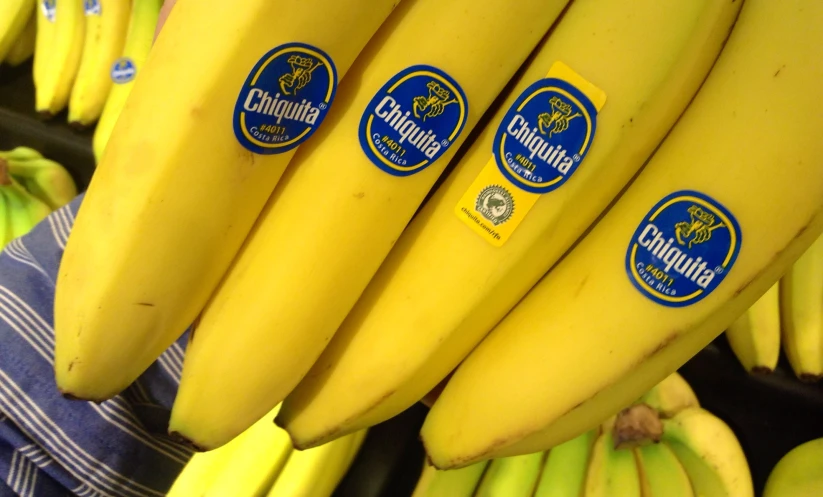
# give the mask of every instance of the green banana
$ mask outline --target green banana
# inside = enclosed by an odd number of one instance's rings
[[[580,497],[585,486],[588,466],[592,453],[593,446],[599,434],[595,429],[555,447],[550,450],[540,478],[539,484],[533,497]]]
[[[823,495],[823,437],[805,443],[793,449],[785,455],[771,471],[764,490],[763,497],[818,497]]]
[[[699,402],[693,390],[683,377],[677,373],[673,373],[642,396],[638,402],[646,404],[655,409],[659,415],[665,418],[671,417],[683,410],[690,407],[699,407]]]
[[[69,203],[78,194],[76,186],[69,172],[58,163],[44,158],[25,160],[8,160],[9,173],[18,181],[24,185],[26,190],[50,207],[53,211]]]
[[[686,471],[678,460],[674,453],[666,444],[659,444],[646,445],[635,449],[636,458],[641,475],[642,496],[647,497],[696,497]]]
[[[474,497],[476,489],[488,465],[488,461],[484,461],[457,470],[441,471],[426,463],[423,472],[411,497]]]
[[[612,433],[607,431],[600,435],[594,445],[591,461],[589,467],[585,490],[585,497],[641,497],[641,490],[640,477],[632,450],[617,450],[614,446]]]
[[[480,483],[474,497],[531,497],[538,482],[546,453],[536,453],[492,460]]]

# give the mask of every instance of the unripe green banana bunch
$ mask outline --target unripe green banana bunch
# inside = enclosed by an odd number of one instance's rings
[[[823,494],[823,438],[804,443],[787,453],[778,463],[772,471],[767,481],[763,497],[817,497]]]
[[[596,429],[544,452],[485,461],[456,470],[440,471],[427,464],[412,497],[642,497],[688,497],[705,496],[752,497],[754,493],[748,465],[741,446],[731,429],[721,420],[700,407],[694,392],[681,376],[675,373],[652,389],[634,404]]]
[[[77,195],[77,188],[71,176],[65,168],[56,162],[45,158],[38,151],[25,147],[19,147],[7,152],[0,151],[0,158],[6,162],[8,171],[12,178],[23,186],[26,191],[48,206],[51,210],[55,210],[67,204]]]

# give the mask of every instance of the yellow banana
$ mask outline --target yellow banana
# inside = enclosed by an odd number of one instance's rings
[[[735,435],[724,422],[707,411],[699,408],[689,408],[664,421],[664,442],[675,454],[685,470],[692,484],[695,495],[709,497],[754,497],[753,485],[746,458]]]
[[[592,428],[678,368],[716,336],[760,297],[823,230],[823,144],[811,130],[823,122],[823,100],[805,98],[819,90],[817,82],[823,77],[823,61],[809,48],[823,43],[823,32],[813,27],[823,21],[823,4],[798,0],[778,4],[763,0],[748,0],[715,67],[690,106],[636,180],[586,238],[497,326],[459,367],[432,408],[421,433],[431,459],[439,468],[456,467],[487,458],[546,449]],[[775,156],[781,156],[780,172],[775,174]]]
[[[802,381],[813,382],[823,379],[823,237],[822,235],[792,267],[781,280],[780,287],[781,311],[783,322],[783,337],[784,350],[795,373]]]
[[[751,373],[771,373],[776,368],[780,352],[780,338],[781,330],[780,315],[779,284],[776,283],[746,311],[736,320],[731,324],[726,332],[726,336],[733,351],[746,370]],[[823,279],[821,279],[821,288],[823,288]],[[820,306],[823,310],[823,299]]]
[[[721,48],[741,4],[718,0],[662,2],[654,0],[579,0],[574,2],[528,67],[517,87],[447,180],[411,224],[311,372],[285,402],[280,418],[297,443],[325,439],[385,420],[410,406],[445,377],[550,267],[597,216],[650,155],[694,95]],[[504,246],[495,246],[466,226],[454,213],[466,191],[492,192],[507,181],[492,163],[493,175],[486,179],[493,144],[518,118],[507,117],[516,99],[543,77],[555,61],[564,62],[606,93],[606,103],[597,116],[591,148],[572,177],[562,186],[540,197]],[[506,194],[513,195],[514,212],[526,208],[517,195],[532,195],[510,184],[494,199],[504,203]],[[467,211],[475,218],[485,218],[476,210],[474,196]],[[477,188],[475,178],[484,178]]]
[[[67,104],[81,62],[85,29],[85,22],[83,0],[40,0],[40,5],[37,26],[38,31],[36,44],[34,66],[35,98],[35,108],[43,117],[51,117],[63,110]]]
[[[823,494],[823,439],[817,439],[802,444],[783,456],[776,466],[771,471],[764,490],[763,497],[818,497]]]
[[[82,60],[80,64],[77,77],[70,97],[68,119],[70,123],[82,127],[91,125],[101,114],[112,84],[110,73],[112,65],[122,54],[129,21],[131,0],[88,0],[84,2],[86,26]]]
[[[699,402],[692,388],[681,375],[675,372],[656,385],[640,398],[639,402],[644,403],[655,409],[662,417],[671,417],[681,410],[691,407],[699,407]]]
[[[6,0],[0,4],[0,62],[8,61],[8,56],[21,38],[26,33],[33,15],[35,6],[35,0]]]
[[[127,387],[191,324],[226,270],[300,142],[308,138],[321,123],[334,98],[336,84],[394,6],[397,0],[250,0],[244,3],[179,0],[161,31],[124,108],[86,194],[62,258],[55,297],[55,371],[58,389],[80,399],[106,400]],[[257,413],[246,428],[277,403]]]
[[[366,434],[366,429],[322,446],[303,451],[293,451],[289,457],[282,471],[275,481],[267,497],[330,497],[334,490],[342,479],[356,455]]]
[[[33,10],[22,32],[10,48],[3,62],[13,67],[19,66],[33,56],[35,47],[37,28],[37,15]]]
[[[230,443],[219,449],[207,452],[195,453],[175,480],[166,497],[182,497],[203,496],[211,484],[218,476],[223,468],[231,461],[235,454]]]
[[[218,446],[283,398],[295,387],[317,358],[461,142],[555,20],[567,0],[451,0],[413,0],[399,8],[357,63],[358,85],[340,92],[347,105],[331,116],[329,124],[315,143],[300,151],[231,268],[202,313],[187,352],[180,389],[172,413],[170,428],[206,447]],[[290,433],[297,448],[313,447],[321,442]],[[495,70],[489,71],[489,60],[495,61]]]
[[[163,0],[133,0],[130,15],[122,56],[107,69],[107,73],[113,83],[108,95],[93,136],[93,149],[95,160],[99,162],[108,139],[131,91],[134,81],[144,64],[152,45],[159,13]]]

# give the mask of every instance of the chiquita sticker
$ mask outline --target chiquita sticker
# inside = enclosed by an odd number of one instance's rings
[[[40,4],[42,13],[45,18],[50,22],[55,22],[56,14],[56,0],[42,0]]]
[[[261,58],[250,73],[240,92],[234,111],[234,130],[239,143],[254,153],[269,155],[286,152],[295,148],[310,137],[322,123],[334,98],[337,85],[337,73],[331,58],[323,51],[315,47],[300,43],[290,43],[274,48]]]
[[[84,0],[84,11],[86,16],[101,15],[102,12],[100,0]]]
[[[111,79],[116,84],[124,84],[133,81],[136,76],[137,69],[133,60],[127,57],[123,57],[116,60],[113,64],[111,70]]]
[[[630,280],[639,291],[657,303],[672,307],[682,307],[696,303],[708,295],[721,283],[736,261],[742,242],[742,233],[734,216],[722,205],[708,196],[696,191],[678,191],[667,196],[654,206],[635,232],[627,252],[626,267]]]
[[[517,186],[532,193],[547,193],[561,186],[575,171],[591,145],[595,132],[597,110],[587,96],[568,82],[553,78],[545,78],[534,83],[524,91],[505,116],[495,137],[494,150],[498,165],[502,173]]]
[[[372,162],[387,173],[398,176],[406,176],[419,172],[438,159],[455,141],[464,127],[468,112],[468,104],[465,94],[457,82],[444,72],[432,66],[416,65],[403,70],[392,78],[380,89],[367,106],[359,126],[359,137],[362,149]]]

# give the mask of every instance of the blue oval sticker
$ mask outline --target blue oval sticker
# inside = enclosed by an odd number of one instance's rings
[[[135,78],[137,70],[136,66],[133,61],[133,60],[127,57],[123,57],[116,60],[113,64],[111,70],[111,78],[114,83],[118,84],[122,84],[130,82]]]
[[[369,159],[382,170],[395,176],[406,176],[419,172],[438,159],[455,141],[464,127],[468,113],[468,102],[462,89],[456,81],[440,69],[426,65],[415,65],[405,69],[390,79],[375,95],[366,108],[359,126],[359,137],[362,149]]]
[[[41,4],[41,11],[44,17],[50,22],[55,22],[56,16],[56,0],[42,0],[40,6]]]
[[[742,233],[735,217],[723,206],[713,199],[699,192],[686,190],[670,194],[655,205],[634,233],[626,255],[626,270],[634,286],[647,297],[660,304],[671,307],[683,307],[696,303],[711,293],[723,280],[734,264],[739,253],[742,241]]]
[[[99,16],[102,12],[100,0],[84,0],[84,11],[86,16],[90,16],[95,15]]]
[[[259,60],[248,76],[240,92],[235,106],[233,124],[235,135],[242,146],[255,153],[268,155],[286,152],[295,148],[311,136],[323,121],[334,98],[337,85],[337,74],[332,59],[320,49],[303,43],[288,43],[272,49]]]
[[[553,78],[544,78],[529,86],[518,98],[508,111],[501,122],[494,140],[494,153],[499,170],[517,186],[526,191],[540,194],[549,192],[561,186],[575,171],[589,149],[595,134],[597,110],[587,96],[566,81]]]

